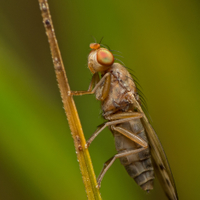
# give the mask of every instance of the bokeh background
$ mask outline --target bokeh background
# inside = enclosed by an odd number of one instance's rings
[[[85,1],[49,0],[50,7],[56,33],[70,84],[72,90],[87,90],[92,75],[87,68],[87,56],[89,52],[89,43],[94,42],[92,35],[99,41],[104,36],[103,43],[108,45],[112,49],[119,50],[124,57],[122,61],[134,71],[134,75],[138,77],[143,92],[147,99],[148,109],[153,121],[153,125],[162,143],[171,166],[181,200],[194,199],[200,199],[199,187],[200,167],[200,114],[200,18],[200,0],[184,0],[180,1],[168,0],[141,1],[135,0],[103,0],[99,1],[89,0]],[[74,146],[58,90],[47,40],[42,22],[38,1],[16,0],[0,1],[0,199],[5,200],[85,200],[86,196],[75,152]],[[101,192],[103,200],[139,199],[154,200],[166,199],[159,183],[155,180],[155,188],[149,195],[142,191],[128,175],[118,159],[107,173],[102,183]],[[100,105],[94,96],[83,96],[75,98],[86,139],[88,138],[103,121],[100,115]],[[89,149],[91,154],[95,172],[98,176],[105,161],[116,153],[112,134],[107,129],[98,136]]]

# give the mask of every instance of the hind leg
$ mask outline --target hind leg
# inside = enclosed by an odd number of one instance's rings
[[[146,149],[146,148],[143,147],[135,150],[132,150],[121,153],[119,153],[115,155],[111,158],[105,162],[102,170],[97,180],[98,185],[97,186],[99,189],[101,185],[101,182],[105,174],[117,158],[122,158],[120,157],[128,156],[132,154],[136,154]]]

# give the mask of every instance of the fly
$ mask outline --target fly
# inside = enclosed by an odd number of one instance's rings
[[[118,63],[116,63],[112,52],[105,48],[101,47],[99,43],[91,43],[90,45],[91,51],[88,57],[88,67],[93,74],[89,87],[87,91],[74,91],[70,93],[74,95],[95,94],[97,100],[100,100],[104,118],[108,121],[102,124],[101,124],[86,143],[87,148],[91,143],[102,130],[107,127],[110,129],[114,137],[116,149],[118,153],[104,163],[104,166],[97,180],[98,184],[99,188],[102,180],[106,172],[117,158],[119,158],[122,165],[124,166],[128,173],[142,189],[148,192],[153,189],[154,175],[154,171],[156,172],[167,197],[171,200],[178,200],[178,197],[173,177],[165,153],[159,140],[154,130],[148,120],[141,107],[140,96],[138,95],[136,86],[130,74],[125,67]]]

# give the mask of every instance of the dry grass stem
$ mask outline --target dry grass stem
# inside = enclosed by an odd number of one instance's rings
[[[70,89],[67,78],[61,55],[58,45],[51,17],[47,0],[38,0],[39,2],[40,8],[42,15],[44,25],[48,39],[50,47],[52,57],[55,71],[58,84],[61,95],[62,100],[69,124],[74,142],[77,155],[77,159],[78,159],[81,172],[87,195],[88,200],[101,200],[99,189],[96,188],[97,183],[92,164],[90,156],[88,151],[85,147],[86,141],[82,129],[78,115],[73,98],[70,94]]]

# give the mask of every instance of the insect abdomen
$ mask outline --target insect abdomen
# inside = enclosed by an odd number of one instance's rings
[[[153,189],[154,171],[151,159],[150,151],[148,147],[147,149],[138,153],[127,156],[120,158],[120,162],[124,166],[128,173],[136,182],[143,190],[148,191]],[[128,151],[140,148],[142,147],[121,134],[115,131],[113,131],[113,136],[114,134],[115,140],[116,149],[119,153],[121,152]],[[122,127],[133,132],[146,141],[147,141],[146,135],[142,124],[140,120],[140,119],[136,120],[132,120],[131,122],[124,123],[119,125]]]
[[[154,172],[152,168],[145,168],[145,163],[147,163],[151,162],[150,158],[145,159],[147,160],[133,162],[133,163],[125,165],[122,163],[124,162],[120,160],[123,165],[125,166],[125,168],[130,176],[131,176],[142,189],[146,191],[152,190],[153,188]]]

